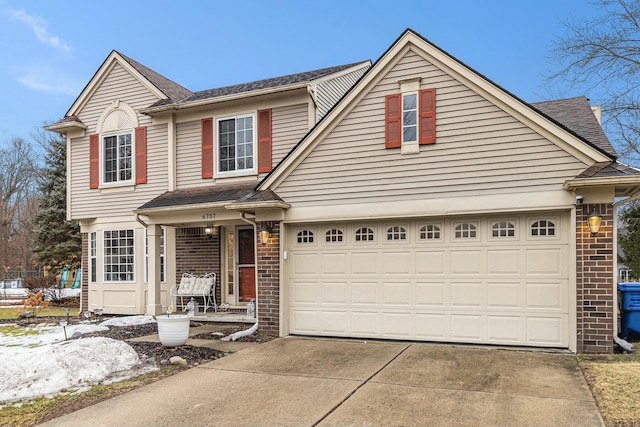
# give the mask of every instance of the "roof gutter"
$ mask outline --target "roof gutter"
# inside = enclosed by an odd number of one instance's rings
[[[271,208],[286,209],[290,208],[290,204],[283,201],[267,201],[263,202],[257,202],[237,203],[233,203],[225,205],[225,209],[231,210],[244,211],[252,211],[256,209],[263,208]]]
[[[570,191],[580,188],[598,186],[635,186],[640,185],[640,176],[626,176],[622,177],[618,176],[613,177],[591,178],[578,178],[565,180],[564,189]]]
[[[136,209],[132,212],[137,215],[140,214],[147,215],[152,214],[169,213],[179,211],[199,210],[204,209],[208,209],[225,208],[230,202],[226,201],[224,202],[219,202],[202,204],[192,205],[182,205],[162,207],[142,209]]]

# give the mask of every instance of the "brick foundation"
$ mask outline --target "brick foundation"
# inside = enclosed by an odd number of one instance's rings
[[[258,235],[256,236],[257,246],[257,276],[258,280],[257,299],[257,318],[259,322],[259,330],[262,332],[272,336],[279,336],[279,322],[280,314],[279,310],[280,296],[279,282],[280,276],[279,262],[280,252],[280,224],[276,222],[270,223],[272,227],[272,232],[269,241],[265,244],[260,243],[260,239],[259,232],[266,223],[258,223]]]
[[[576,207],[576,233],[577,273],[576,277],[577,293],[577,352],[582,353],[613,353],[614,319],[614,300],[615,296],[613,264],[613,222],[614,208],[609,204],[585,204]],[[587,219],[590,213],[594,210],[602,215],[602,221],[600,231],[596,236],[592,236],[587,224]]]

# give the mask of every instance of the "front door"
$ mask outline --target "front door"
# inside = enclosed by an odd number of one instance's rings
[[[237,233],[238,267],[238,298],[239,302],[248,302],[252,299],[256,299],[256,283],[255,246],[255,236],[253,228],[239,228]]]

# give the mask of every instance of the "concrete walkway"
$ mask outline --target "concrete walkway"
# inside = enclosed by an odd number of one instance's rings
[[[446,345],[345,340],[285,338],[247,348],[219,359],[49,422],[42,426],[327,426],[604,426],[601,417],[574,356],[566,354]]]

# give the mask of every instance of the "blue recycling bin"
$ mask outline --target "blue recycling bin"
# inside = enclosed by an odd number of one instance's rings
[[[626,337],[630,341],[636,341],[640,339],[640,283],[634,282],[623,282],[618,284],[618,288],[621,298],[621,327],[622,337]]]

